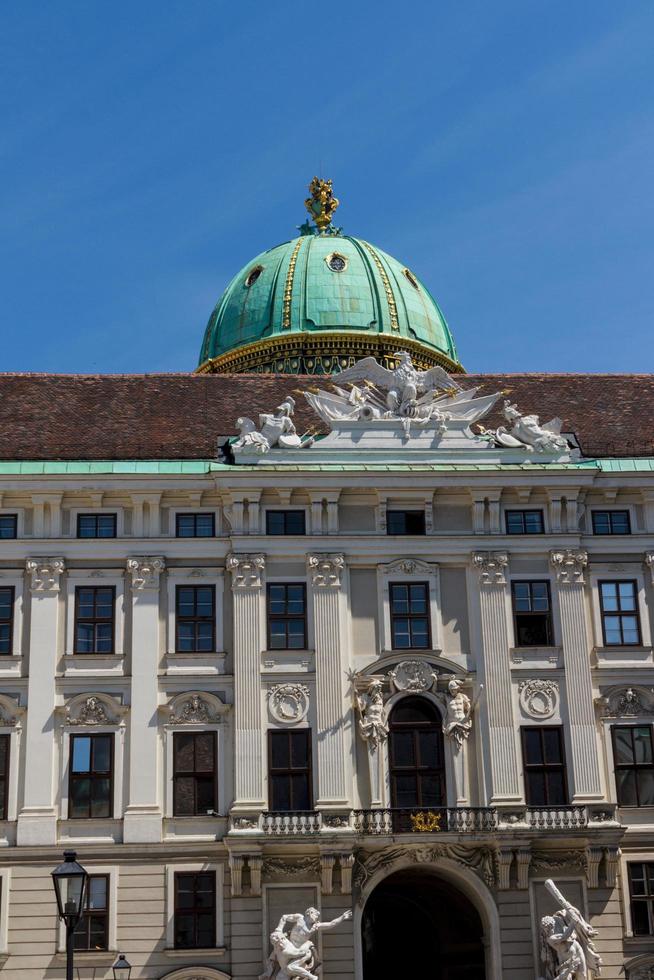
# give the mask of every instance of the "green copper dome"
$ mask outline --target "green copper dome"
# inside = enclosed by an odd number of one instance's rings
[[[371,353],[390,364],[397,349],[409,350],[418,366],[427,367],[439,364],[452,371],[461,371],[452,335],[436,302],[422,282],[397,260],[362,239],[342,235],[330,225],[328,232],[313,233],[308,225],[300,229],[308,233],[264,252],[247,264],[231,281],[209,319],[201,349],[199,371],[235,372],[252,371],[292,373],[334,373]]]

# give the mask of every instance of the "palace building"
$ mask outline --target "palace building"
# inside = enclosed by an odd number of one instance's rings
[[[91,876],[74,948],[80,978],[108,979],[119,951],[132,965],[132,980],[253,980],[277,971],[269,938],[282,916],[317,908],[325,925],[349,909],[353,916],[313,935],[323,980],[539,980],[554,980],[543,953],[541,919],[560,908],[544,884],[548,878],[594,927],[603,980],[654,978],[654,375],[469,375],[461,363],[448,324],[424,282],[387,252],[334,226],[332,183],[315,179],[300,235],[257,256],[231,280],[209,319],[195,372],[136,376],[4,374],[0,381],[0,975],[16,980],[55,980],[65,975],[65,932],[57,917],[50,872],[71,849]]]

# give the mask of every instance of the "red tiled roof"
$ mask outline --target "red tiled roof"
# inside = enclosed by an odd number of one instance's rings
[[[257,413],[274,409],[286,394],[311,386],[327,384],[329,379],[263,375],[194,375],[190,374],[132,375],[82,375],[0,374],[0,459],[172,459],[213,458],[216,454],[216,445],[235,433],[234,421],[242,414],[257,419]],[[537,413],[543,422],[557,415],[563,419],[563,432],[574,432],[585,456],[654,456],[654,375],[499,374],[458,377],[465,387],[479,385],[483,393],[505,389],[523,412]],[[302,397],[295,394],[297,431],[304,431],[319,421]],[[502,423],[498,407],[485,423],[490,426]]]

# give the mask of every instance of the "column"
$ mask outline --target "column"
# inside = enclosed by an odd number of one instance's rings
[[[135,556],[127,559],[127,571],[131,578],[132,612],[130,745],[129,754],[129,803],[125,810],[123,838],[125,843],[145,843],[160,842],[162,830],[162,811],[159,792],[159,775],[160,763],[158,713],[158,671],[160,655],[160,623],[159,612],[160,576],[166,566],[162,556]]]
[[[55,804],[55,745],[54,712],[56,693],[55,677],[57,668],[60,580],[64,570],[64,558],[38,557],[27,559],[26,566],[31,596],[31,612],[29,652],[28,707],[24,740],[25,752],[25,782],[23,807],[18,817],[17,832],[17,844],[28,846],[57,844],[57,814]]]
[[[521,800],[513,707],[509,651],[510,645],[507,620],[506,569],[508,565],[508,554],[504,552],[475,552],[472,557],[473,566],[479,573],[479,592],[485,695],[481,703],[482,718],[486,714],[488,725],[488,750],[490,761],[490,777],[491,805],[514,804]]]
[[[600,774],[590,662],[590,643],[587,628],[584,585],[584,569],[588,559],[587,552],[568,549],[550,552],[550,560],[557,577],[568,712],[570,723],[570,735],[574,788],[573,803],[591,802],[603,798]]]
[[[232,810],[233,815],[259,813],[266,809],[261,701],[261,653],[265,646],[262,629],[263,617],[261,598],[265,568],[265,556],[261,554],[232,554],[227,557],[227,569],[232,573],[233,617],[233,652],[235,687],[234,722],[235,728],[235,798]]]
[[[348,808],[350,795],[347,775],[350,769],[348,756],[349,744],[345,731],[352,707],[345,687],[347,666],[342,639],[340,607],[342,577],[345,567],[344,554],[311,554],[306,557],[313,595],[315,645],[317,778],[318,790],[316,808],[327,810]]]

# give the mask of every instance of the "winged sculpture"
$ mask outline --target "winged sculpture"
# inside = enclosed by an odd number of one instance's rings
[[[447,391],[451,393],[461,390],[461,386],[454,382],[443,368],[437,366],[425,371],[418,370],[413,365],[410,354],[404,350],[393,354],[399,363],[395,369],[387,369],[372,356],[364,358],[342,372],[338,376],[338,383],[363,381],[366,385],[383,389],[387,392],[386,399],[387,408],[394,414],[409,418],[417,413],[418,401],[424,396],[436,391]]]

